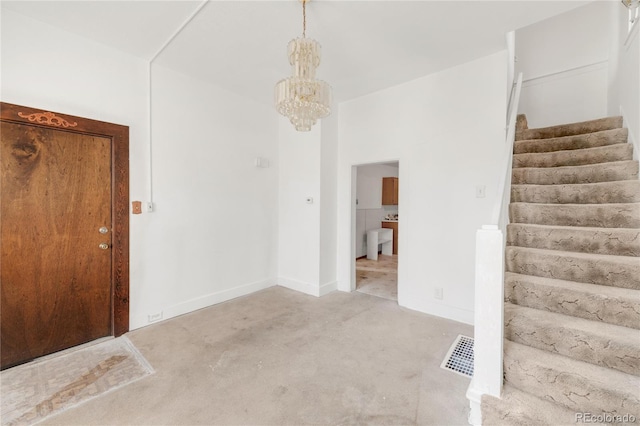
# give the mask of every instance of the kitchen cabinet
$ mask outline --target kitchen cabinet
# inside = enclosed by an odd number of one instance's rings
[[[398,177],[384,177],[382,180],[382,205],[398,205]]]
[[[393,254],[396,255],[398,254],[398,222],[396,221],[384,221],[386,222],[382,222],[381,227],[384,228],[389,228],[393,229]]]

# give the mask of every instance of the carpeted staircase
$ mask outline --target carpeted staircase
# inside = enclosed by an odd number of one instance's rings
[[[622,117],[615,117],[538,129],[528,129],[525,116],[519,116],[514,150],[510,213],[511,224],[507,228],[504,319],[505,325],[504,360],[504,387],[501,399],[483,395],[482,404],[483,425],[573,424],[586,423],[587,416],[611,415],[597,420],[607,423],[622,423],[624,415],[635,416],[635,423],[640,425],[640,182],[638,178],[638,161],[632,161],[633,146],[627,142],[627,129],[622,128]]]

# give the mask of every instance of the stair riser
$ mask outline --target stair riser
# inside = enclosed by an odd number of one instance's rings
[[[617,373],[615,383],[591,380],[570,366],[569,362],[574,360],[557,357],[554,365],[546,365],[547,358],[538,353],[526,354],[513,353],[509,346],[505,344],[504,365],[505,381],[518,389],[528,392],[540,398],[553,401],[577,412],[601,412],[633,415],[640,419],[640,401],[637,390],[640,382],[636,376],[628,375],[612,370],[611,373]],[[586,362],[581,364],[587,366]]]
[[[511,191],[511,202],[540,203],[573,204],[595,204],[618,203],[629,203],[640,202],[640,181],[625,181],[623,182],[613,182],[586,184],[564,185],[513,185]]]
[[[636,203],[632,204],[581,205],[564,205],[542,204],[512,203],[509,207],[511,223],[524,223],[546,225],[617,228],[640,228],[640,204]]]
[[[511,223],[507,228],[505,260],[504,358],[504,377],[509,401],[483,399],[482,406],[487,413],[483,420],[500,424],[572,424],[576,422],[575,413],[630,415],[640,418],[640,189],[638,161],[633,161],[633,146],[627,142],[629,130],[621,129],[622,117],[616,117],[539,129],[526,129],[526,118],[519,118],[514,147],[510,212]],[[555,414],[554,406],[562,409]]]
[[[526,115],[527,114],[518,114],[516,118],[516,130],[519,132],[528,129],[528,121]]]
[[[481,413],[482,411],[482,425],[499,426],[528,426],[536,424],[544,424],[536,421],[535,420],[523,413],[513,413],[509,410],[515,410],[519,407],[510,406],[509,408],[503,406],[500,399],[494,398],[497,402],[485,402],[486,395],[483,395]],[[567,424],[571,423],[575,418],[575,413],[571,413],[563,416]]]
[[[506,249],[506,271],[526,275],[557,279],[640,290],[640,258],[630,257],[612,257],[594,259],[581,257],[581,254],[571,254],[563,252],[538,252],[511,246]]]
[[[560,288],[550,284],[546,285],[535,280],[508,276],[505,281],[505,300],[509,303],[555,313],[637,329],[640,329],[640,299],[637,295],[619,296],[614,297],[596,292],[564,287]]]
[[[547,139],[540,139],[516,141],[514,145],[514,154],[551,152],[565,150],[580,149],[611,145],[622,143],[626,143],[628,138],[628,129],[624,128],[603,131],[589,134]]]
[[[586,321],[579,319],[573,319],[567,322],[560,315],[547,313],[533,309],[506,304],[504,313],[505,329],[505,338],[511,341],[600,366],[615,369],[622,372],[636,375],[640,374],[640,331],[596,323],[593,331],[583,325]],[[582,325],[576,328],[571,322],[578,322]],[[602,331],[607,328],[608,334]]]
[[[613,129],[622,127],[623,122],[622,117],[609,117],[600,119],[577,123],[573,123],[545,128],[519,130],[516,135],[516,140],[520,140],[539,139],[561,137],[590,133]]]
[[[546,153],[522,154],[515,154],[513,157],[513,167],[549,167],[576,166],[609,162],[632,160],[633,154],[633,148],[631,144],[620,144],[604,147]]]
[[[637,180],[639,175],[639,166],[638,161],[626,161],[620,162],[606,163],[582,166],[575,166],[551,168],[514,168],[512,172],[512,184],[554,185],[559,184],[575,184],[633,180]]]
[[[640,230],[620,228],[616,229],[608,228],[595,228],[547,227],[519,224],[508,224],[507,229],[507,245],[514,246],[573,252],[626,256],[640,256]]]
[[[487,395],[483,395],[481,400],[482,420],[482,425],[491,425],[495,426],[500,425],[508,426],[521,425],[525,426],[536,425],[571,425],[575,424],[576,418],[576,413],[562,406],[543,400],[532,395],[521,391],[510,386],[505,385],[500,399]]]

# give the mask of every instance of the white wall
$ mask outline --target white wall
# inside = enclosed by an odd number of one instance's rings
[[[320,294],[325,294],[336,289],[337,247],[337,166],[339,127],[339,117],[337,105],[332,105],[332,116],[321,120],[320,126],[321,132],[321,195],[320,200],[321,204],[320,231]]]
[[[185,75],[154,65],[153,74],[153,144],[154,202],[157,210],[149,216],[149,229],[143,258],[146,271],[145,279],[139,286],[140,300],[136,305],[136,311],[165,310],[165,317],[184,313],[255,291],[276,284],[277,250],[277,171],[278,167],[277,122],[271,108]],[[270,168],[257,168],[254,162],[257,157],[267,158]],[[136,324],[144,324],[144,318],[136,318]]]
[[[286,118],[280,117],[279,124],[279,207],[278,283],[283,286],[310,294],[319,295],[320,253],[320,200],[321,128],[316,124],[310,132],[297,132]],[[313,198],[312,204],[308,204],[306,198]]]
[[[347,292],[353,288],[355,195],[353,185],[354,165],[399,160],[400,166],[400,200],[399,213],[402,223],[402,231],[399,236],[399,304],[408,308],[469,323],[473,323],[474,256],[475,232],[484,223],[488,223],[497,194],[499,164],[505,138],[504,130],[506,109],[507,52],[503,51],[435,74],[341,104],[338,191],[338,288]],[[487,185],[487,198],[475,198],[475,185]],[[443,301],[433,298],[435,287],[443,287]]]
[[[278,284],[282,286],[316,296],[321,296],[336,289],[336,193],[337,189],[336,166],[338,135],[338,124],[337,107],[332,116],[317,123],[310,132],[297,132],[286,118],[280,118],[279,125],[279,207]],[[307,198],[313,198],[312,204],[307,203]]]
[[[164,311],[164,319],[275,283],[275,256],[277,193],[277,125],[272,112],[240,97],[169,72],[158,71],[154,135],[154,165],[157,212],[130,216],[130,316],[132,329],[147,324],[147,315]],[[2,101],[130,126],[130,199],[145,201],[148,196],[148,78],[146,62],[105,46],[8,11],[2,10]],[[251,167],[257,154],[272,159],[272,168],[259,170]]]
[[[640,23],[636,23],[630,34],[628,30],[628,12],[620,3],[616,2],[610,4],[611,43],[610,47],[608,109],[608,115],[624,115],[624,124],[629,130],[629,141],[634,144],[634,156],[637,160],[640,151],[640,82]]]
[[[524,82],[521,97],[519,112],[527,114],[529,127],[540,127],[599,118],[607,116],[607,64],[610,39],[608,23],[609,2],[596,1],[587,5],[529,26],[516,30],[516,73],[523,72]]]

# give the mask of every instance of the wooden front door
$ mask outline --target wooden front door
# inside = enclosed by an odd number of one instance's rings
[[[122,260],[123,239],[128,241],[128,235],[122,235],[124,230],[128,231],[128,214],[122,215],[118,208],[122,206],[122,182],[116,178],[120,171],[113,161],[121,158],[122,141],[104,129],[105,123],[33,110],[3,103],[0,125],[0,227],[1,329],[0,333],[2,368],[6,368],[38,357],[102,337],[125,332],[128,328],[128,272],[123,284],[122,266],[128,270],[128,259]],[[126,284],[127,325],[122,328],[122,289]],[[124,206],[129,205],[125,191]],[[126,226],[116,222],[126,220]],[[121,125],[115,128],[122,134]]]

